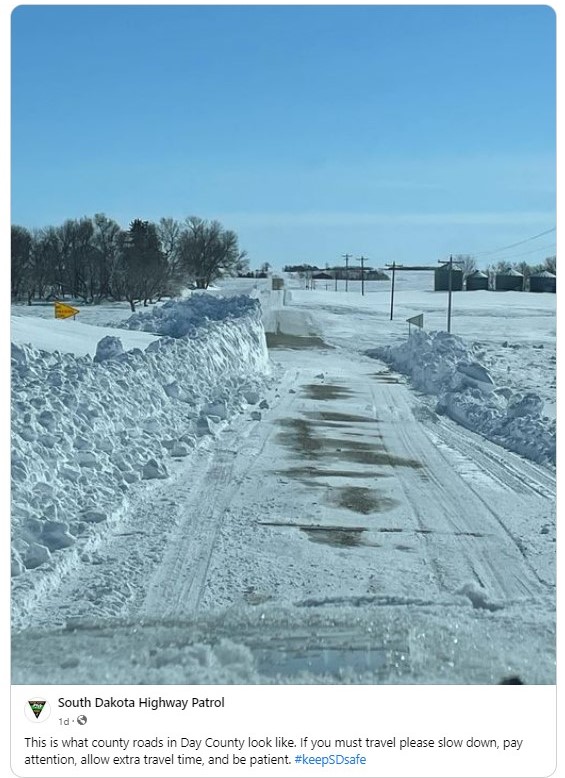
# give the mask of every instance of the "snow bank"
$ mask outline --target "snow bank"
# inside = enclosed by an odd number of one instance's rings
[[[219,297],[203,293],[194,295],[185,299],[168,301],[161,306],[155,307],[149,312],[141,312],[133,314],[128,320],[121,325],[126,329],[133,330],[140,330],[178,338],[188,335],[192,336],[209,321],[236,319],[255,313],[259,307],[259,302],[245,295],[241,295],[230,297]]]
[[[12,344],[12,572],[23,587],[31,590],[37,577],[36,568],[56,572],[63,558],[69,563],[69,554],[84,554],[117,511],[131,485],[146,479],[167,478],[171,460],[187,456],[201,437],[214,434],[231,415],[247,409],[249,400],[259,396],[270,368],[258,303],[245,297],[221,302],[195,297],[188,301],[168,304],[153,313],[132,316],[127,326],[138,328],[152,327],[175,336],[157,339],[144,350],[124,351],[119,338],[109,336],[100,340],[95,357],[39,350],[30,346]]]
[[[475,359],[472,351],[461,338],[442,331],[428,333],[421,330],[411,335],[406,342],[398,346],[388,346],[365,351],[368,356],[385,361],[397,370],[410,376],[414,387],[425,393],[438,396],[436,412],[446,414],[459,423],[504,447],[541,464],[556,463],[556,432],[555,421],[543,415],[543,402],[537,393],[517,393],[506,386],[497,386],[486,368]]]

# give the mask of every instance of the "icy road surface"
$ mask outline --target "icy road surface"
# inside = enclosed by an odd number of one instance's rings
[[[527,683],[554,683],[554,472],[500,448],[432,412],[398,374],[350,349],[327,346],[331,333],[304,332],[305,340],[283,335],[268,338],[280,378],[259,421],[239,417],[224,433],[199,448],[190,462],[178,463],[170,481],[141,488],[122,524],[80,570],[72,571],[57,591],[43,599],[31,618],[33,627],[15,635],[13,650],[14,683],[380,683],[496,683],[514,674]]]

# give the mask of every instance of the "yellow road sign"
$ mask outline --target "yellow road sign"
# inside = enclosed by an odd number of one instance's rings
[[[54,302],[54,309],[55,317],[59,319],[64,319],[73,316],[73,317],[80,312],[79,309],[75,308],[72,306],[59,302]]]

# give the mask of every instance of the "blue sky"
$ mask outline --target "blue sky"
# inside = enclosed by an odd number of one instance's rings
[[[368,256],[375,266],[389,261],[427,263],[452,253],[479,253],[483,263],[507,257],[535,262],[554,252],[555,232],[505,252],[486,253],[555,227],[555,15],[545,6],[22,6],[12,13],[12,222],[35,228],[102,211],[126,227],[133,218],[156,220],[163,216],[216,218],[237,232],[254,268],[263,262],[333,264],[344,252]]]

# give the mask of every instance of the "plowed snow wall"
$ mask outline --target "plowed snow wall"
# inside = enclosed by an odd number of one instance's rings
[[[257,401],[270,367],[259,307],[256,303],[242,314],[219,321],[200,321],[190,336],[176,339],[165,337],[151,344],[144,352],[138,349],[122,353],[119,341],[106,350],[104,361],[12,345],[12,520],[12,571],[20,585],[27,586],[39,568],[55,570],[58,560],[83,547],[116,515],[131,485],[144,479],[166,478],[172,457],[186,457],[203,436],[214,435],[228,419]]]

